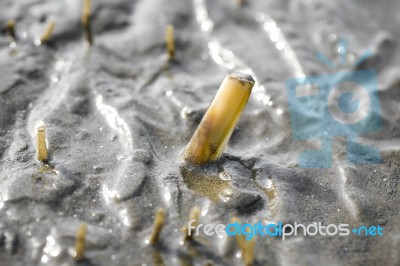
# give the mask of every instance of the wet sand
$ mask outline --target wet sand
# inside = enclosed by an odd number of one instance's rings
[[[94,40],[93,47],[85,44],[80,19],[82,1],[1,1],[0,6],[0,24],[4,26],[8,19],[16,19],[16,39],[12,40],[3,33],[0,39],[0,261],[6,265],[70,265],[74,263],[75,241],[78,228],[83,223],[87,224],[86,248],[82,265],[196,265],[209,261],[216,265],[243,265],[235,238],[200,237],[192,243],[182,244],[183,234],[181,230],[188,222],[190,210],[196,205],[201,209],[200,223],[229,223],[232,217],[238,217],[242,222],[255,223],[259,221],[308,224],[314,222],[325,224],[380,225],[384,227],[384,236],[375,237],[305,236],[290,237],[284,241],[278,238],[258,237],[255,247],[255,265],[398,265],[400,261],[400,206],[399,186],[400,170],[400,53],[398,49],[400,34],[399,2],[395,1],[338,1],[330,3],[323,1],[249,1],[241,7],[234,1],[194,1],[119,0],[115,1],[93,1],[91,23]],[[360,142],[371,144],[380,149],[383,161],[378,164],[350,164],[346,157],[346,139],[339,137],[333,141],[333,167],[326,169],[305,169],[298,166],[299,152],[319,146],[318,141],[303,142],[292,139],[285,83],[287,79],[303,75],[321,75],[342,70],[350,71],[373,68],[377,73],[382,129],[361,136]],[[181,155],[226,74],[235,71],[251,74],[257,83],[223,156],[219,161],[198,168],[182,162]],[[48,165],[44,166],[36,160],[36,128],[42,124],[46,125],[48,149]],[[145,243],[152,231],[154,215],[158,208],[165,208],[166,220],[156,248]],[[169,23],[175,26],[176,60],[168,63],[165,45],[165,28]],[[57,23],[50,41],[42,46],[37,42],[51,19]],[[348,40],[347,62],[341,66],[337,45],[340,38]],[[340,66],[333,70],[315,59],[316,52],[322,52]],[[374,55],[355,68],[354,63],[369,48]]]

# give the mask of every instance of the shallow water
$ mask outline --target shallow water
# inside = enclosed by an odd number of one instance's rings
[[[0,188],[0,261],[8,265],[70,265],[73,261],[74,244],[77,228],[82,221],[88,224],[87,247],[82,265],[171,265],[202,265],[208,259],[215,265],[242,265],[235,238],[199,238],[195,244],[182,244],[183,234],[180,229],[187,224],[190,209],[196,205],[201,209],[201,223],[228,223],[232,217],[238,217],[244,222],[255,223],[259,221],[308,224],[313,222],[358,225],[383,225],[385,234],[381,237],[297,236],[283,241],[279,238],[257,237],[255,265],[395,265],[399,263],[400,233],[399,219],[400,137],[400,71],[399,62],[400,20],[396,13],[400,6],[397,1],[302,1],[253,1],[240,7],[233,1],[136,1],[120,0],[116,1],[92,1],[92,24],[95,44],[91,48],[84,44],[80,22],[81,1],[1,1],[0,24],[13,17],[17,20],[17,38],[14,42],[2,35],[0,39],[0,153],[1,157]],[[382,124],[381,130],[361,135],[360,142],[374,145],[379,149],[383,160],[378,164],[352,164],[347,161],[345,137],[333,139],[333,166],[327,169],[304,169],[297,164],[300,151],[320,147],[320,141],[293,141],[285,80],[299,76],[312,76],[363,69],[376,69]],[[180,156],[226,74],[232,71],[251,73],[256,81],[250,100],[234,132],[222,159],[205,167],[187,166]],[[43,167],[36,161],[35,130],[42,122],[46,125],[50,167]],[[157,249],[147,245],[146,240],[151,233],[155,210],[162,206],[168,213]],[[168,23],[175,26],[177,52],[176,62],[168,63],[164,45],[165,27]],[[47,45],[34,45],[51,18],[58,22],[51,42]],[[347,61],[342,65],[338,42],[342,37],[348,41]],[[330,69],[315,58],[320,51],[338,65],[338,69]],[[355,68],[353,63],[369,48],[373,55]]]

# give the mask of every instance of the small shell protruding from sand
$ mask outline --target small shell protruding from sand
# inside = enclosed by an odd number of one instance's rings
[[[158,209],[156,212],[153,227],[153,229],[149,239],[149,243],[154,246],[157,242],[158,244],[159,237],[165,221],[165,210],[163,209]]]
[[[11,20],[13,19],[9,20],[6,23],[5,29],[8,36],[9,36],[13,39],[16,39],[15,28],[15,24],[16,26],[15,20]]]
[[[255,257],[255,251],[254,253],[255,247],[256,239],[254,236],[251,240],[246,240],[246,236],[242,234],[241,235],[237,234],[236,235],[236,240],[240,250],[241,250],[242,255],[242,259],[244,266],[249,266],[253,265]],[[235,217],[231,219],[231,223],[235,223],[236,222],[240,223],[240,220]]]
[[[183,155],[183,159],[194,164],[202,164],[219,159],[235,127],[238,120],[248,101],[253,87],[255,83],[251,75],[240,73],[233,73],[227,75],[221,85],[216,95],[192,137]]]
[[[39,40],[40,40],[40,43],[43,44],[49,41],[51,37],[53,32],[56,25],[56,22],[53,20],[51,20],[47,25],[45,30]]]
[[[37,158],[39,161],[44,163],[47,162],[48,158],[47,140],[46,137],[46,129],[44,125],[42,125],[38,127],[37,132]]]
[[[189,214],[189,222],[191,227],[190,227],[187,225],[185,225],[182,229],[182,230],[185,234],[184,241],[187,241],[193,239],[193,231],[195,230],[191,230],[196,228],[199,222],[201,210],[196,206],[192,208]]]
[[[91,0],[84,0],[84,2],[82,10],[82,15],[81,19],[84,30],[85,38],[88,44],[91,45],[93,44],[93,37],[91,27],[90,11],[91,7]]]
[[[166,28],[166,46],[168,57],[168,61],[173,61],[175,58],[175,45],[174,30],[174,26],[172,25],[168,25]]]
[[[80,261],[84,258],[84,254],[86,245],[87,225],[88,224],[82,223],[79,227],[76,235],[75,246],[75,258],[74,256],[75,261]]]

